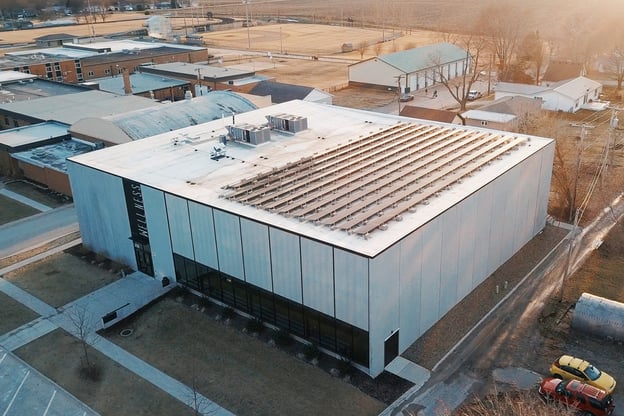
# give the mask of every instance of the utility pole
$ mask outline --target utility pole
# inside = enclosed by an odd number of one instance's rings
[[[559,292],[559,302],[562,302],[564,297],[564,290],[565,282],[569,275],[572,264],[573,250],[576,244],[576,239],[578,227],[579,217],[579,210],[580,209],[576,208],[574,218],[573,227],[570,233],[568,250],[566,263],[562,277]]]
[[[401,98],[402,94],[401,89],[401,80],[403,76],[404,75],[399,75],[394,77],[397,79],[398,89],[397,87],[398,99],[398,109],[399,109],[398,113],[400,116],[401,106]]]
[[[251,1],[252,0],[243,0],[243,4],[245,4],[246,15],[246,19],[245,21],[247,28],[248,45],[248,49],[252,48],[251,47],[250,42],[250,24],[251,26],[249,11],[249,5]]]
[[[608,132],[608,139],[607,148],[608,156],[607,160],[608,166],[612,166],[614,162],[615,144],[616,146],[615,139],[616,141],[615,129],[619,126],[619,122],[618,115],[619,108],[615,107],[611,107],[612,112]]]
[[[576,204],[578,183],[580,172],[581,162],[581,158],[583,150],[583,146],[586,133],[586,129],[594,127],[584,124],[572,124],[573,127],[580,127],[581,129],[580,140],[577,149],[577,157],[576,162],[574,183],[572,199],[570,209],[569,220],[572,221],[574,213],[576,209]]]

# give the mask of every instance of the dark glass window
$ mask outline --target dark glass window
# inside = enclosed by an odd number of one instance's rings
[[[250,285],[243,281],[179,255],[173,254],[177,280],[181,284],[197,290],[232,307],[239,309],[263,321],[277,326],[322,347],[334,352],[361,365],[367,367],[369,358],[369,346],[368,333],[334,318],[260,288]]]
[[[289,311],[290,317],[290,331],[297,336],[304,337],[305,333],[304,328],[303,312],[302,307],[296,304],[292,303]]]
[[[320,346],[321,346],[332,351],[336,351],[336,342],[335,321],[334,319],[324,315],[320,315],[319,319],[320,327]]]
[[[320,338],[319,312],[306,308],[304,311],[305,337],[307,339],[316,344],[319,344]]]
[[[247,294],[247,290],[245,282],[237,279],[232,279],[232,284],[234,288],[234,296],[235,302],[233,306],[238,309],[242,311],[247,312],[249,309]]]
[[[289,307],[288,302],[281,298],[276,297],[275,302],[275,324],[279,327],[286,330],[290,330],[289,317]]]

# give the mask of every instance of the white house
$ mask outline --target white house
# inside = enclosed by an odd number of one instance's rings
[[[520,96],[506,96],[484,105],[476,109],[471,109],[461,114],[466,125],[485,127],[498,130],[513,131],[521,131],[529,125],[537,116],[541,112],[542,100],[538,98],[528,98]]]
[[[514,83],[499,82],[496,87],[495,99],[497,99],[508,96],[520,96],[530,98],[541,98],[543,102],[542,109],[554,111],[560,111],[573,113],[595,100],[599,100],[602,89],[602,84],[585,77],[580,76],[576,78],[553,83],[545,82],[541,85],[518,84]]]
[[[371,58],[348,66],[349,82],[355,84],[375,85],[396,88],[400,87],[402,92],[415,91],[435,86],[440,80],[440,73],[446,79],[452,79],[471,71],[471,57],[468,51],[449,43],[439,43]]]
[[[545,227],[555,141],[550,139],[414,119],[296,100],[260,109],[69,158],[68,166],[83,244],[95,251],[162,281],[165,277],[315,344],[329,352],[347,358],[368,374],[375,376],[540,231]]]

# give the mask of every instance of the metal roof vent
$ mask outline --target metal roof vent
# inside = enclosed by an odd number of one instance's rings
[[[300,131],[305,130],[308,128],[307,118],[305,117],[287,114],[283,114],[270,115],[266,116],[269,123],[269,126],[273,129],[292,133],[296,133]]]
[[[265,125],[257,126],[246,124],[240,124],[242,125],[226,126],[228,134],[233,140],[257,145],[266,142],[270,140],[270,131],[269,127]]]

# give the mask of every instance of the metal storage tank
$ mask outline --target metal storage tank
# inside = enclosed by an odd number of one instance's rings
[[[619,341],[624,340],[624,303],[619,302],[597,296],[587,293],[583,293],[577,302],[573,313],[572,326],[575,329],[590,333],[591,334],[610,338]]]

